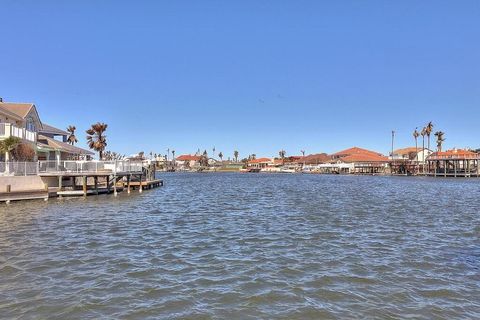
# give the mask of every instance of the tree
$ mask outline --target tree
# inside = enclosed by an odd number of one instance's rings
[[[221,162],[223,162],[223,154],[221,151],[218,155],[220,159]]]
[[[103,153],[107,145],[105,132],[108,126],[107,124],[98,122],[92,125],[90,129],[86,130],[87,136],[87,140],[89,147],[99,153],[99,159],[102,160],[103,158]]]
[[[25,143],[19,143],[16,147],[16,148],[11,151],[11,153],[13,157],[16,161],[29,162],[33,161],[35,158],[36,153],[35,152],[34,148],[29,144]]]
[[[413,136],[415,140],[416,156],[416,160],[418,163],[418,138],[420,135],[420,134],[417,129],[419,128],[415,128],[414,133],[413,131]]]
[[[238,162],[239,153],[236,149],[234,152],[235,163],[236,162]]]
[[[72,145],[73,145],[78,142],[78,141],[75,135],[76,127],[71,125],[67,127],[67,132],[69,132],[69,137],[68,135],[67,142]]]
[[[10,159],[10,156],[11,152],[17,148],[21,141],[21,139],[16,137],[11,136],[1,141],[0,142],[0,153],[5,154],[5,160],[7,163]]]
[[[280,150],[279,153],[279,155],[282,161],[282,166],[284,163],[284,161],[286,153],[285,150]]]
[[[426,129],[426,134],[428,138],[428,150],[430,150],[430,137],[433,130],[434,125],[433,124],[431,121],[427,124]]]
[[[109,151],[105,151],[103,157],[104,160],[108,161],[121,160],[125,158],[125,156],[120,154],[116,152]]]
[[[434,134],[437,138],[437,150],[438,152],[442,152],[442,145],[444,141],[445,141],[444,136],[445,133],[441,131],[438,131]]]

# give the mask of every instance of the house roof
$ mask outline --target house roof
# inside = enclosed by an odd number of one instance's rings
[[[65,152],[73,154],[90,155],[94,155],[94,153],[88,150],[83,149],[48,137],[39,134],[37,139],[40,146],[41,147],[46,147],[64,152]]]
[[[393,154],[398,155],[407,155],[411,153],[415,153],[423,151],[421,147],[407,147],[405,148],[398,149],[393,151]],[[429,151],[426,147],[425,150]]]
[[[297,161],[302,162],[303,162],[306,164],[318,164],[327,162],[331,160],[331,157],[329,156],[325,153],[321,153],[319,154],[314,154],[308,155]]]
[[[357,153],[359,154],[354,154],[350,155],[340,158],[340,161],[347,163],[360,162],[388,162],[389,160],[387,157],[380,155],[364,153]]]
[[[475,159],[480,158],[480,154],[477,153],[469,150],[461,149],[452,149],[447,151],[439,152],[435,152],[430,155],[428,159]]]
[[[69,133],[65,131],[49,125],[44,123],[43,124],[43,129],[40,130],[40,134],[41,133],[56,135],[69,135]]]
[[[175,160],[180,161],[199,161],[201,158],[201,156],[191,155],[181,155],[177,157],[176,156]]]
[[[264,158],[266,157],[262,158],[254,159],[247,162],[250,164],[264,163],[268,163],[272,162],[272,159],[268,158]]]
[[[333,154],[330,156],[346,156],[356,154],[368,154],[382,156],[382,154],[377,152],[361,148],[357,147],[352,147]]]
[[[22,119],[24,119],[30,111],[34,106],[34,104],[32,103],[14,103],[0,102],[0,109],[3,111],[9,112]]]

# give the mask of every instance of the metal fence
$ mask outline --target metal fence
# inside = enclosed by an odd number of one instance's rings
[[[133,161],[120,160],[116,161],[49,161],[27,162],[0,162],[0,176],[19,176],[36,175],[44,173],[109,173],[123,173],[142,172],[145,164],[141,161]]]
[[[38,175],[38,162],[0,162],[0,176],[21,176]]]

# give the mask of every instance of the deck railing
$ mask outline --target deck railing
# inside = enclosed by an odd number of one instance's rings
[[[12,124],[8,123],[0,123],[0,138],[17,137],[28,141],[35,142],[37,141],[37,133],[26,129],[24,128],[20,128]]]
[[[141,161],[130,161],[126,160],[108,161],[76,161],[70,160],[68,161],[49,161],[27,162],[0,162],[0,176],[23,176],[32,175],[51,174],[74,173],[104,173],[108,174],[125,173],[140,173],[146,165]]]
[[[0,162],[0,176],[29,176],[38,174],[38,162]]]

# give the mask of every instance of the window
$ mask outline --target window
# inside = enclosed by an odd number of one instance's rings
[[[30,131],[34,131],[35,133],[36,129],[35,123],[32,117],[28,117],[30,118],[27,118],[26,123],[26,129]]]

